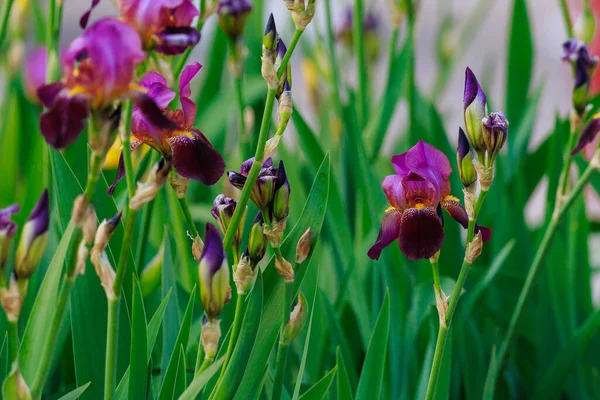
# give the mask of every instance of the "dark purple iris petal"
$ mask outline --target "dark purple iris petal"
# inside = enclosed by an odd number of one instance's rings
[[[32,211],[26,222],[33,222],[33,232],[32,230],[33,237],[37,237],[47,232],[49,225],[49,201],[48,190],[46,189],[42,194],[36,205]]]
[[[479,84],[477,79],[475,75],[470,68],[467,67],[465,73],[464,101],[464,106],[465,110],[477,97],[479,102],[482,104],[486,104],[486,96]]]
[[[454,219],[465,229],[469,228],[468,227],[468,215],[463,205],[458,201],[453,198],[446,198],[440,203],[442,208],[444,208],[450,215]],[[490,228],[485,227],[477,225],[475,227],[475,233],[481,232],[483,241],[485,242],[491,239],[492,232]]]
[[[247,177],[235,172],[236,171],[229,171],[228,174],[228,178],[231,184],[235,187],[239,189],[242,189],[247,179]]]
[[[64,84],[59,81],[53,83],[39,87],[37,90],[37,95],[41,103],[47,108],[51,108],[54,102],[54,101],[61,91],[65,87]]]
[[[241,163],[240,173],[241,175],[246,176],[248,175],[252,166],[254,162],[254,157],[253,157]],[[262,168],[264,169],[267,168],[271,168],[273,164],[272,158],[270,156],[263,164]]]
[[[61,149],[65,148],[77,139],[84,127],[84,123],[89,114],[89,104],[86,98],[81,96],[75,96],[71,97],[65,96],[58,96],[55,100],[50,109],[43,113],[40,119],[40,128],[43,136],[48,144],[57,149]]]
[[[161,109],[151,97],[146,94],[138,93],[132,97],[138,109],[143,115],[146,121],[150,123],[154,127],[165,130],[172,130],[180,128],[177,125],[166,117]]]
[[[169,139],[169,143],[172,149],[173,155],[173,164],[177,172],[183,177],[201,182],[207,185],[213,185],[218,181],[225,171],[225,163],[220,153],[214,149],[207,139],[195,132],[191,132],[194,137],[193,139],[184,135],[179,135]]]
[[[401,250],[409,259],[413,260],[430,258],[440,250],[445,236],[441,220],[437,214],[436,209],[432,207],[426,207],[419,210],[415,208],[408,209],[403,212],[400,224],[399,235],[399,245]]]
[[[382,250],[399,237],[400,228],[400,224],[402,216],[402,212],[398,210],[392,209],[385,214],[381,222],[381,226],[376,243],[368,250],[368,257],[375,260],[379,260]]]
[[[583,130],[580,136],[577,144],[571,153],[572,157],[576,154],[588,144],[592,142],[596,137],[600,131],[600,118],[593,118]]]
[[[157,34],[159,41],[159,43],[155,50],[166,55],[175,55],[182,54],[187,48],[195,46],[199,42],[201,35],[195,28],[189,27],[170,27]]]
[[[92,10],[99,4],[100,0],[92,0],[92,3],[89,9],[81,16],[80,21],[80,27],[84,30],[87,26]]]

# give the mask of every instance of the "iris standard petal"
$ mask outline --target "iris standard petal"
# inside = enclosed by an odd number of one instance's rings
[[[382,187],[383,189],[389,204],[393,207],[397,209],[402,209],[406,208],[406,204],[404,192],[404,187],[402,183],[402,177],[399,175],[390,175],[385,177],[382,183]]]
[[[378,260],[383,249],[399,237],[401,219],[402,217],[402,212],[396,209],[392,209],[386,212],[381,222],[380,230],[376,241],[372,247],[368,250],[368,257],[375,260]]]
[[[183,177],[201,182],[207,185],[213,185],[218,181],[225,171],[225,163],[220,153],[212,147],[210,143],[204,136],[199,133],[191,131],[192,138],[185,135],[180,135],[172,137],[168,141],[173,153],[173,164],[177,172]]]
[[[413,260],[429,258],[433,256],[440,250],[445,236],[441,220],[434,207],[426,207],[421,209],[413,208],[409,208],[403,212],[400,224],[399,237],[399,246],[401,250],[407,258]]]
[[[439,201],[439,193],[433,183],[416,173],[412,172],[402,179],[402,183],[406,205],[405,207],[413,207],[419,204],[423,204],[429,206],[437,204]]]

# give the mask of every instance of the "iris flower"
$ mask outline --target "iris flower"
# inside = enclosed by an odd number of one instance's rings
[[[166,128],[154,124],[144,112],[142,108],[136,106],[133,110],[131,130],[135,139],[131,143],[131,151],[143,144],[147,144],[167,158],[172,158],[173,165],[177,173],[185,178],[199,181],[207,185],[214,185],[223,174],[225,169],[225,163],[220,153],[214,149],[209,141],[202,132],[193,126],[197,111],[197,104],[190,99],[191,95],[190,83],[201,68],[200,63],[196,62],[185,67],[181,75],[179,86],[180,109],[172,110],[167,108],[176,95],[174,91],[167,87],[166,79],[158,73],[154,72],[146,73],[139,85],[146,90],[148,97],[152,99],[172,124]],[[124,165],[121,157],[116,181],[109,189],[109,193],[113,193],[116,186],[124,175]]]
[[[39,99],[48,110],[43,113],[40,119],[40,127],[45,140],[53,147],[59,149],[65,148],[77,139],[84,127],[84,123],[92,110],[111,117],[120,115],[114,105],[125,98],[132,98],[156,126],[168,125],[168,121],[158,112],[155,104],[140,87],[132,83],[136,66],[145,59],[138,33],[130,26],[116,19],[106,18],[95,22],[80,36],[73,41],[61,57],[61,63],[64,76],[62,80],[40,87],[37,91]]]
[[[443,228],[443,217],[441,209],[443,208],[466,229],[468,225],[468,217],[466,211],[457,198],[450,195],[450,183],[448,179],[452,171],[450,164],[446,156],[436,148],[421,140],[406,153],[392,157],[392,164],[396,174],[388,176],[383,180],[382,186],[390,206],[383,217],[379,234],[375,243],[368,252],[370,259],[379,259],[382,250],[397,239],[401,251],[411,260],[430,258],[440,250],[445,236]],[[483,240],[487,241],[491,236],[491,229],[477,226],[475,232],[481,232]]]
[[[200,34],[195,28],[190,26],[194,18],[200,13],[191,0],[119,0],[118,5],[123,21],[134,27],[140,35],[144,49],[157,51],[169,55],[182,54],[188,47],[192,47],[200,41]],[[80,24],[84,29],[87,24],[92,10],[99,4],[100,0],[93,0],[90,9],[81,17]]]

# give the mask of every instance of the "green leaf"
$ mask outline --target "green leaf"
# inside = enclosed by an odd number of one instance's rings
[[[523,112],[526,108],[527,96],[532,75],[533,55],[533,40],[529,20],[526,0],[514,0],[511,23],[507,25],[511,28],[508,48],[507,69],[507,84],[506,105],[505,109],[507,118],[518,125],[521,121]]]
[[[299,396],[303,377],[307,359],[312,329],[312,325],[317,297],[318,290],[315,290],[312,303],[309,322],[305,341],[304,348],[300,365],[296,380],[296,383],[292,398],[293,400],[297,400]],[[317,277],[315,283],[315,287],[318,287],[319,278],[319,274],[320,270],[317,270]]]
[[[357,390],[356,399],[371,399],[380,397],[383,379],[386,363],[386,358],[390,323],[389,304],[389,292],[387,291],[370,340]]]
[[[159,396],[160,400],[172,399],[175,387],[175,383],[178,366],[179,356],[179,351],[180,347],[186,348],[188,342],[190,329],[192,321],[196,288],[194,287],[192,291],[181,325],[177,338],[174,349],[171,354],[162,384]],[[163,354],[163,358],[168,355]]]
[[[320,400],[324,398],[327,394],[337,371],[337,366],[336,366],[320,380],[316,383],[310,388],[301,396],[300,395],[300,400]]]
[[[274,268],[274,260],[272,259],[264,272],[265,296],[261,320],[255,343],[249,358],[246,370],[235,398],[250,398],[260,391],[260,387],[264,373],[267,367],[269,356],[276,342],[280,325],[284,292],[284,285]],[[287,236],[281,247],[283,255],[288,259],[295,257],[296,243],[309,226],[315,237],[314,241],[321,230],[325,214],[325,209],[322,205],[327,204],[330,178],[330,164],[329,155],[326,156],[315,177],[312,188],[301,216],[297,223]],[[309,268],[313,253],[312,251],[308,258],[303,264],[303,269]],[[296,284],[301,285],[299,273],[296,278]]]
[[[210,366],[198,376],[194,379],[188,387],[182,394],[179,398],[179,400],[191,400],[195,399],[202,390],[207,383],[219,370],[224,361],[224,356]]]
[[[131,322],[131,328],[132,332],[131,336],[130,359],[130,376],[128,392],[131,399],[136,397],[144,398],[146,394],[147,380],[146,376],[148,363],[147,356],[147,336],[146,317],[142,293],[138,279],[134,279],[133,298]]]
[[[89,382],[82,386],[81,386],[74,390],[59,398],[58,400],[75,400],[79,398],[88,387],[91,383],[92,382]]]
[[[157,339],[163,319],[171,294],[171,290],[169,290],[157,309],[154,314],[147,327],[147,344],[148,342],[146,358],[148,363],[150,363],[153,349]],[[121,381],[118,385],[116,391],[116,399],[125,399],[127,394],[127,389],[129,385],[130,374],[130,370],[128,367]]]
[[[354,398],[348,375],[346,369],[340,348],[338,346],[336,353],[336,357],[338,370],[337,375],[337,394],[339,399],[343,399],[352,400]]]
[[[249,301],[244,317],[238,339],[231,357],[219,386],[215,389],[214,394],[211,398],[218,399],[232,399],[246,371],[246,367],[251,351],[256,339],[261,319],[261,313],[263,302],[263,274],[259,272],[248,301]]]
[[[175,381],[174,391],[172,397],[173,398],[178,398],[184,391],[187,385],[186,376],[186,369],[185,350],[182,345],[179,350],[178,365]]]
[[[169,355],[178,353],[176,343],[177,339],[176,332],[172,327],[181,325],[181,319],[179,315],[180,306],[179,302],[179,298],[176,285],[175,272],[176,266],[174,260],[174,255],[176,251],[175,241],[170,232],[165,229],[165,246],[164,259],[162,271],[161,292],[162,294],[173,291],[173,298],[167,304],[164,316],[163,332],[162,338],[163,342],[162,347],[162,351],[163,357],[161,371],[165,374],[170,362]]]
[[[21,343],[19,354],[19,364],[22,375],[27,382],[32,382],[39,364],[43,349],[48,345],[45,340],[46,336],[40,337],[39,333],[48,331],[54,317],[55,305],[57,301],[63,266],[73,232],[73,225],[69,224],[62,237],[49,266],[37,296],[30,315],[28,319],[27,324]]]

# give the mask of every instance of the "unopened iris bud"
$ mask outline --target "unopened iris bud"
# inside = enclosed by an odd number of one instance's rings
[[[464,101],[464,117],[466,132],[472,147],[481,159],[486,149],[485,143],[482,134],[482,130],[481,121],[487,114],[486,96],[479,84],[474,73],[467,67],[465,74]]]
[[[12,205],[0,210],[0,273],[5,265],[8,259],[8,255],[10,245],[10,241],[16,232],[18,226],[11,219],[12,214],[17,213],[20,208],[18,204],[14,204]]]
[[[272,166],[272,158],[267,158],[263,164],[256,182],[252,189],[250,197],[255,204],[262,210],[267,210],[271,206],[273,199],[275,183],[277,179],[277,169]],[[256,161],[252,158],[244,162],[241,167],[240,172],[230,171],[228,173],[228,178],[231,184],[242,191],[243,188],[252,165]]]
[[[278,35],[274,18],[272,13],[271,13],[268,20],[265,30],[263,40],[263,48],[268,51],[272,52],[276,50],[278,39]]]
[[[273,208],[272,213],[275,221],[280,221],[284,220],[288,217],[289,213],[290,191],[290,186],[284,166],[283,162],[281,159],[277,171],[277,179],[275,185],[275,193],[273,201]]]
[[[473,164],[473,160],[469,143],[467,138],[462,128],[459,128],[458,144],[457,151],[457,163],[461,180],[463,184],[463,186],[467,188],[474,184],[477,180],[477,173]]]
[[[48,191],[45,190],[39,200],[23,227],[16,255],[15,264],[15,273],[19,279],[28,279],[34,272],[45,250],[48,239],[49,215],[49,206]]]
[[[278,99],[279,103],[278,110],[279,121],[280,125],[286,126],[292,114],[291,82],[286,78],[283,85],[282,92]]]
[[[237,41],[242,34],[249,14],[252,9],[252,2],[248,0],[220,0],[217,11],[219,18],[219,24],[224,33],[233,41]]]
[[[290,315],[290,319],[284,328],[283,332],[280,339],[280,343],[284,345],[289,345],[298,335],[302,330],[305,324],[307,318],[308,312],[308,306],[306,298],[302,292],[299,292],[298,301],[296,305]]]
[[[482,120],[483,136],[488,155],[488,164],[492,165],[493,161],[506,142],[509,124],[502,112],[493,112]]]
[[[225,235],[237,206],[237,201],[234,200],[221,194],[215,198],[211,212],[212,215],[216,220],[224,236]],[[244,219],[243,217],[234,237],[234,242],[237,246],[241,242],[241,238],[243,233]]]
[[[220,314],[223,307],[228,299],[229,287],[229,268],[221,237],[217,229],[214,225],[207,223],[204,241],[204,247],[199,264],[199,277],[201,293],[201,299],[204,310],[209,320],[217,319]]]
[[[263,222],[262,213],[259,212],[255,219],[252,227],[250,233],[248,244],[247,254],[250,260],[250,264],[253,269],[257,266],[259,262],[263,259],[266,252],[267,246],[267,238],[263,231]]]
[[[573,106],[578,113],[582,115],[588,103],[589,91],[591,77],[597,67],[598,61],[598,57],[590,53],[588,48],[584,42],[572,39],[563,43],[563,55],[562,60],[570,63],[572,67],[575,80],[573,92]]]

